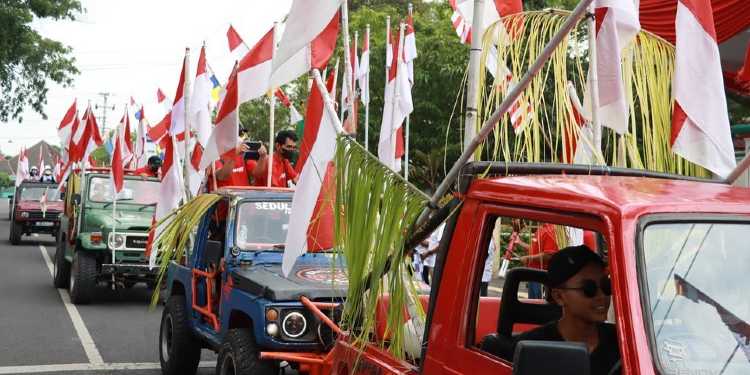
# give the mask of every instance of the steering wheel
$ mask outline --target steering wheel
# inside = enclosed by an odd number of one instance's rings
[[[616,375],[621,374],[622,366],[622,360],[620,359],[612,366],[613,367],[609,370],[608,375]]]

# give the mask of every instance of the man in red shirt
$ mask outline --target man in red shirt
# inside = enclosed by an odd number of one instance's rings
[[[162,159],[158,156],[155,155],[150,157],[149,158],[146,166],[139,168],[134,171],[134,174],[144,177],[159,177],[160,168],[162,164]]]
[[[528,255],[520,257],[520,260],[523,264],[531,268],[541,269],[546,270],[548,265],[548,261],[554,253],[558,251],[559,247],[557,241],[555,233],[555,227],[553,224],[545,223],[539,226],[532,240],[531,244],[526,246],[528,250]],[[528,297],[534,299],[542,298],[542,294],[541,285],[537,283],[529,283]]]
[[[245,143],[240,143],[236,148],[234,153],[231,156],[226,154],[219,160],[215,162],[216,188],[227,186],[250,186],[252,173],[257,168],[255,160],[244,160],[244,153],[250,150]],[[214,190],[211,176],[209,179],[209,190]],[[265,147],[261,146],[258,153],[266,153]]]
[[[297,137],[294,131],[288,130],[283,130],[278,132],[275,138],[274,143],[273,166],[272,171],[272,187],[289,187],[289,182],[297,183],[298,178],[298,174],[290,162],[297,150]],[[260,157],[255,168],[253,173],[255,186],[267,186],[268,168],[268,159],[266,149],[259,150]]]

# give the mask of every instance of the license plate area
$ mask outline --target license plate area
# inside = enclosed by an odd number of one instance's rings
[[[55,225],[55,223],[54,222],[42,221],[38,221],[40,222],[35,222],[34,225],[40,227],[51,227]]]

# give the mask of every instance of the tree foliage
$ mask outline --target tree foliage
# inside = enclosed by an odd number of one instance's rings
[[[47,101],[48,83],[53,82],[66,86],[72,84],[73,76],[79,73],[74,64],[75,60],[70,54],[72,49],[59,42],[42,36],[29,25],[34,19],[71,20],[82,10],[79,0],[3,0],[0,4],[0,89],[0,121],[15,119],[22,120],[21,114],[28,105],[45,118],[44,107]]]

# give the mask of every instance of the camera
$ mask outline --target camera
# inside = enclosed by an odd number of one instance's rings
[[[259,150],[262,145],[262,142],[258,141],[247,141],[243,143],[248,147],[246,148],[250,149],[244,153],[244,159],[247,160],[259,160],[260,156]]]

